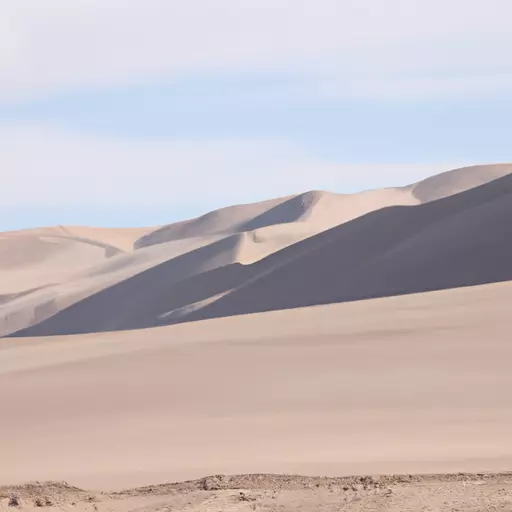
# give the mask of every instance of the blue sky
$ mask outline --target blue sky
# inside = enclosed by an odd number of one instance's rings
[[[463,165],[510,160],[509,121],[512,117],[512,36],[508,27],[512,6],[508,0],[415,0],[362,0],[355,2],[340,0],[177,0],[117,1],[22,0],[0,7],[0,140],[0,230],[52,224],[81,224],[115,226],[159,224],[197,215],[212,208],[316,189],[350,192],[370,188],[408,184],[429,175]]]

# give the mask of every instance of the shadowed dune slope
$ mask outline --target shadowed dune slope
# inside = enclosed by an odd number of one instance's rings
[[[20,266],[26,281],[22,289],[6,289],[0,297],[0,335],[6,335],[39,323],[80,301],[129,279],[138,274],[165,263],[166,275],[164,281],[167,287],[198,272],[176,272],[171,260],[190,252],[191,268],[200,269],[193,261],[195,249],[238,234],[243,234],[233,258],[222,263],[208,262],[208,270],[237,261],[243,264],[254,263],[265,256],[353,217],[372,209],[378,204],[408,204],[414,200],[409,191],[396,191],[391,189],[345,196],[340,194],[313,191],[298,196],[249,205],[237,206],[213,212],[193,221],[168,226],[161,230],[147,230],[151,244],[134,243],[133,235],[138,231],[94,228],[47,228],[20,233],[33,241],[35,233],[61,237],[68,246],[72,237],[87,236],[119,244],[129,241],[125,249],[138,245],[138,249],[122,253],[112,245],[112,250],[119,252],[105,260],[103,252],[93,264],[88,259],[82,264],[86,251],[74,255],[73,262],[77,264],[68,270],[57,259],[39,254],[43,259],[36,264]],[[159,297],[160,284],[155,284],[147,276],[158,275],[156,271],[147,274],[136,282],[144,282],[143,290],[133,291],[155,306],[159,314],[165,315],[166,321],[176,316],[168,316],[169,309],[176,301],[168,299],[174,295],[172,289],[166,292],[167,301],[159,305],[148,296]],[[143,325],[152,325],[161,321],[149,314]],[[91,329],[101,329],[100,325],[89,315]],[[135,297],[128,297],[115,306],[121,308],[123,303],[135,301]],[[39,289],[31,293],[27,285],[37,284]],[[221,286],[223,290],[234,281],[230,278]],[[190,306],[188,302],[179,301],[179,308]],[[17,277],[11,270],[10,275],[19,284]],[[196,297],[198,293],[194,292],[184,296]],[[208,257],[209,251],[200,251]],[[201,300],[209,299],[201,294]],[[190,235],[205,234],[197,237]]]
[[[68,307],[59,313],[58,306],[54,301],[55,315],[38,324],[44,331],[49,326],[55,330],[54,335],[70,332],[108,331],[129,328],[141,317],[148,304],[153,303],[159,298],[163,299],[175,283],[189,276],[208,271],[235,262],[240,246],[240,235],[234,235],[203,246],[162,262],[110,286]],[[37,322],[37,310],[33,321]],[[33,329],[38,329],[37,324]]]
[[[412,293],[512,280],[512,176],[506,176],[480,187],[434,202],[413,207],[394,207],[372,213],[297,244],[293,248],[299,255],[290,254],[287,263],[273,265],[274,255],[257,263],[261,270],[262,276],[186,318],[191,320],[313,305]],[[267,273],[264,266],[271,267]]]
[[[141,237],[136,243],[137,248],[163,243],[173,240],[195,237],[207,236],[212,234],[227,233],[232,234],[242,231],[241,226],[250,222],[256,218],[290,199],[287,197],[250,204],[230,206],[209,212],[197,218],[178,222],[166,225],[156,230]]]
[[[165,226],[144,236],[135,243],[138,248],[185,238],[218,234],[228,235],[253,231],[279,225],[291,225],[295,223],[306,223],[315,228],[317,233],[372,210],[393,204],[414,204],[418,202],[409,190],[393,189],[385,189],[350,195],[336,194],[323,191],[310,191],[299,195],[251,204],[232,206],[208,213],[198,218]]]
[[[506,176],[481,186],[428,204],[406,207],[391,207],[374,212],[289,246],[251,264],[242,265],[235,257],[229,264],[206,267],[187,278],[170,280],[167,264],[160,265],[76,304],[35,326],[18,332],[16,336],[33,336],[78,333],[94,331],[133,329],[210,318],[419,292],[502,281],[512,279],[512,224],[508,221],[512,214],[512,176]],[[184,262],[192,258],[209,259],[210,247],[182,256]],[[235,235],[218,243],[223,245],[228,240],[236,241],[238,254],[246,236]]]
[[[270,226],[253,231],[235,235],[213,235],[206,237],[182,239],[146,247],[130,253],[121,254],[74,276],[64,282],[22,294],[0,296],[0,335],[6,335],[40,323],[81,301],[85,301],[83,306],[73,308],[83,312],[88,329],[111,329],[113,325],[122,328],[126,321],[136,325],[151,326],[160,322],[159,316],[164,315],[167,323],[171,317],[169,308],[174,309],[189,306],[191,299],[199,295],[195,289],[178,296],[185,288],[180,282],[188,283],[193,276],[235,263],[250,264],[270,254],[316,233],[316,228],[306,223]],[[116,304],[98,310],[90,305],[97,300],[109,302],[115,300]],[[230,278],[221,283],[223,292],[234,280]],[[208,299],[211,295],[203,295],[206,288],[202,285],[200,300]],[[135,313],[129,305],[138,301],[140,302]],[[113,306],[121,317],[112,320]],[[100,318],[108,319],[107,327]]]
[[[450,171],[431,177],[409,186],[374,190],[353,194],[339,194],[321,191],[310,191],[302,194],[249,204],[231,206],[210,212],[197,218],[167,225],[143,235],[135,244],[137,248],[190,237],[200,237],[218,234],[233,234],[255,230],[269,226],[299,222],[307,222],[313,225],[320,231],[354,219],[369,212],[393,205],[410,205],[424,203],[452,195],[483,184],[512,172],[512,164],[495,164],[466,167]]]
[[[119,254],[57,283],[20,293],[0,296],[0,336],[5,335],[38,323],[45,320],[62,310],[92,295],[128,279],[139,273],[219,240],[220,236],[194,239],[187,239],[145,248],[137,251]],[[207,267],[200,264],[194,258],[190,259],[189,264],[179,266],[180,272],[167,277],[167,283],[171,283],[171,278],[178,279],[199,272],[216,264],[225,264],[235,260],[233,255],[225,260],[217,257],[211,257]],[[173,266],[169,264],[167,268],[172,273]]]
[[[24,336],[31,332],[38,336],[45,332],[54,335],[132,329],[172,323],[172,317],[167,316],[173,311],[216,296],[230,290],[244,282],[255,267],[251,265],[244,266],[238,261],[250,257],[257,257],[258,244],[254,242],[248,234],[240,234],[222,238],[214,242],[163,262],[88,297],[74,304],[32,327],[20,331],[14,336]]]

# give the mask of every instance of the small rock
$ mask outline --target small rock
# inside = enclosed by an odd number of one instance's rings
[[[12,495],[9,499],[8,506],[11,507],[20,507],[21,505],[21,501],[18,495]]]
[[[239,496],[240,501],[247,501],[245,502],[252,501],[256,501],[256,498],[253,497],[248,495],[243,492],[241,492],[240,491]]]
[[[215,476],[207,477],[202,481],[202,485],[203,489],[207,491],[220,490],[226,487],[226,477],[222,475],[217,475]]]
[[[34,501],[34,506],[39,507],[49,507],[53,506],[53,503],[49,497],[45,496],[46,497],[37,497]]]

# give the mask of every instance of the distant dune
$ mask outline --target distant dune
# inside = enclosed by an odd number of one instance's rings
[[[296,196],[222,209],[192,220],[169,225],[155,230],[123,231],[76,228],[65,233],[84,240],[93,240],[103,248],[99,261],[53,285],[19,295],[4,295],[0,333],[20,336],[51,335],[135,329],[202,319],[464,286],[507,280],[512,274],[508,260],[511,251],[507,218],[509,209],[512,165],[502,164],[457,169],[403,188],[376,190],[350,195],[314,191]]]
[[[324,230],[378,208],[398,204],[416,204],[418,201],[408,188],[402,189],[390,189],[370,191],[351,195],[338,194],[322,191],[311,191],[298,195],[258,203],[228,207],[207,214],[198,218],[165,226],[142,237],[136,243],[137,248],[184,238],[222,234],[228,235],[259,230],[270,226],[281,225],[289,226],[295,223],[305,223],[319,231]]]
[[[44,228],[0,235],[0,276],[7,276],[0,286],[0,335],[35,336],[135,329],[210,318],[472,285],[511,279],[509,222],[511,205],[512,163],[456,169],[402,188],[375,190],[349,195],[315,191],[253,204],[228,207],[191,220],[156,228],[125,229],[79,228]]]
[[[60,282],[87,268],[91,267],[123,252],[132,251],[135,241],[152,228],[140,228],[118,229],[80,227],[66,226],[57,226],[2,233],[0,233],[0,296],[19,293]]]
[[[416,198],[422,203],[436,200],[465,191],[506,175],[512,173],[512,164],[496,164],[492,165],[483,165],[461,168],[435,175],[409,187]]]
[[[393,207],[375,212],[299,243],[288,250],[289,260],[283,263],[277,260],[280,254],[273,255],[259,263],[258,277],[186,319],[191,320],[372,298],[421,292],[512,280],[512,176],[506,176],[483,186],[427,204],[413,207]]]
[[[185,238],[202,237],[217,234],[232,234],[251,231],[273,225],[306,222],[314,225],[321,229],[327,229],[356,218],[364,214],[387,206],[419,204],[446,197],[483,184],[512,172],[512,164],[496,164],[458,169],[437,175],[410,186],[368,191],[355,194],[337,194],[320,191],[311,191],[295,196],[290,196],[252,204],[232,206],[213,211],[197,218],[164,226],[141,237],[136,243],[136,248]]]

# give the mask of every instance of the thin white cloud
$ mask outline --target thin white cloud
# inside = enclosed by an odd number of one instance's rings
[[[287,140],[271,139],[246,140],[242,139],[197,140],[175,139],[141,139],[127,140],[70,133],[53,127],[36,125],[0,126],[0,168],[1,172],[0,203],[4,208],[31,209],[46,208],[71,210],[85,206],[106,208],[145,207],[184,207],[202,210],[201,205],[222,205],[259,200],[314,189],[323,189],[345,192],[379,186],[405,185],[424,177],[457,166],[453,164],[427,165],[410,164],[386,165],[354,164],[343,162],[322,161]]]
[[[115,0],[17,0],[12,2],[4,1],[0,7],[0,102],[53,93],[71,88],[121,85],[149,81],[170,80],[183,73],[201,73],[231,71],[302,72],[312,77],[334,74],[357,85],[362,80],[371,91],[378,90],[380,82],[393,83],[393,89],[417,86],[409,77],[413,73],[477,76],[486,83],[500,83],[499,74],[510,73],[509,50],[512,44],[509,21],[512,17],[512,2],[507,0],[395,0]],[[436,84],[441,88],[445,82],[437,80]]]

